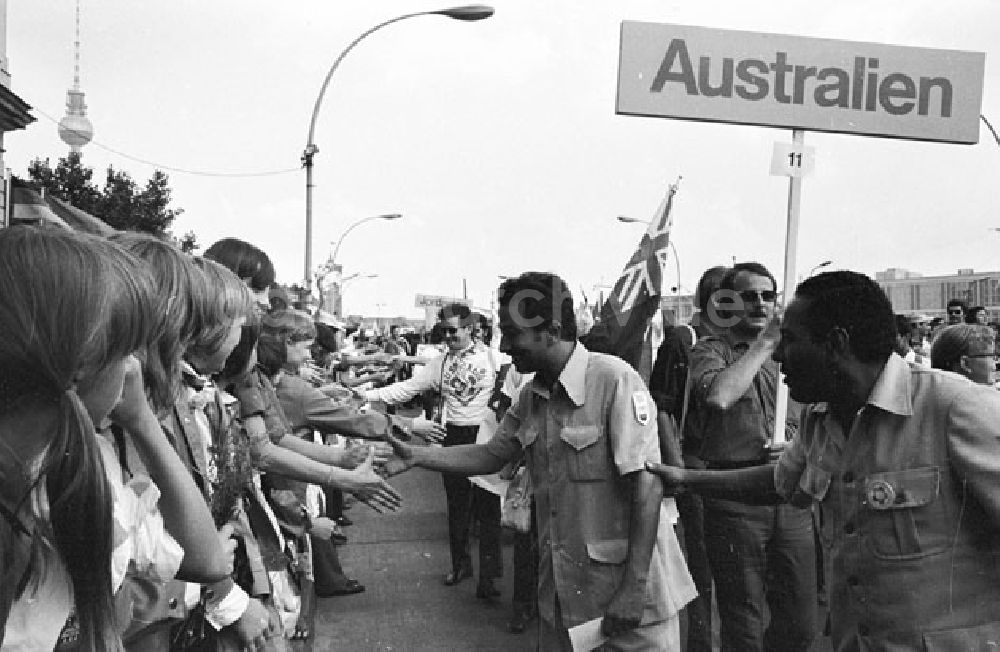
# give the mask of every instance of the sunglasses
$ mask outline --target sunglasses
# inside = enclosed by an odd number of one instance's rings
[[[443,334],[448,335],[452,335],[457,334],[460,329],[455,327],[444,327],[440,329]]]
[[[948,310],[948,314],[955,315],[959,315],[963,314],[963,312],[960,308],[956,310]]]
[[[748,303],[759,301],[762,303],[771,303],[775,301],[777,296],[776,291],[765,291],[745,290],[738,293],[743,302]]]

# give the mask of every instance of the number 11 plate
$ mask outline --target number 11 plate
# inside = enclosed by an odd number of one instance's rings
[[[774,146],[770,171],[770,175],[775,176],[804,177],[812,174],[814,170],[815,158],[815,148],[808,146],[797,147],[793,144],[777,142]]]

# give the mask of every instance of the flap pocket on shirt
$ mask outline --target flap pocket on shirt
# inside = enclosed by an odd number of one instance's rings
[[[950,524],[952,517],[948,512],[946,501],[939,500],[940,478],[940,467],[923,467],[911,469],[873,474],[864,478],[862,499],[865,509],[862,517],[867,524],[867,535],[865,539],[875,556],[889,560],[912,560],[944,551],[953,543],[950,534],[953,530]]]
[[[938,467],[925,467],[913,469],[873,474],[865,478],[864,493],[864,503],[871,510],[886,510],[905,509],[925,506],[934,501],[938,494],[940,482],[940,472]]]
[[[560,432],[560,438],[576,450],[579,451],[595,443],[600,437],[600,431],[596,426],[588,425],[583,426],[564,426]]]
[[[587,554],[592,561],[608,564],[621,564],[625,562],[628,552],[628,539],[616,539],[591,542],[586,543]]]

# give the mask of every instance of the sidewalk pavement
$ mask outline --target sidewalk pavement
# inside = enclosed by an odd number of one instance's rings
[[[359,502],[347,513],[354,525],[344,528],[349,543],[339,548],[345,573],[365,585],[367,590],[360,594],[319,599],[312,645],[314,651],[457,650],[534,651],[536,619],[523,634],[510,634],[505,627],[510,616],[513,575],[511,544],[503,545],[504,576],[496,582],[503,595],[492,602],[475,599],[475,577],[449,588],[441,580],[450,567],[444,490],[439,473],[415,469],[389,480],[404,498],[399,512],[380,515]],[[476,566],[478,558],[473,538],[472,560]]]

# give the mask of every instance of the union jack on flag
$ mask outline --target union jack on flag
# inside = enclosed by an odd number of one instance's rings
[[[584,342],[588,349],[613,354],[628,362],[641,373],[645,334],[651,318],[657,311],[662,290],[663,272],[668,256],[670,231],[673,221],[671,211],[672,203],[678,184],[674,182],[669,188],[640,242],[603,305],[599,322]]]

